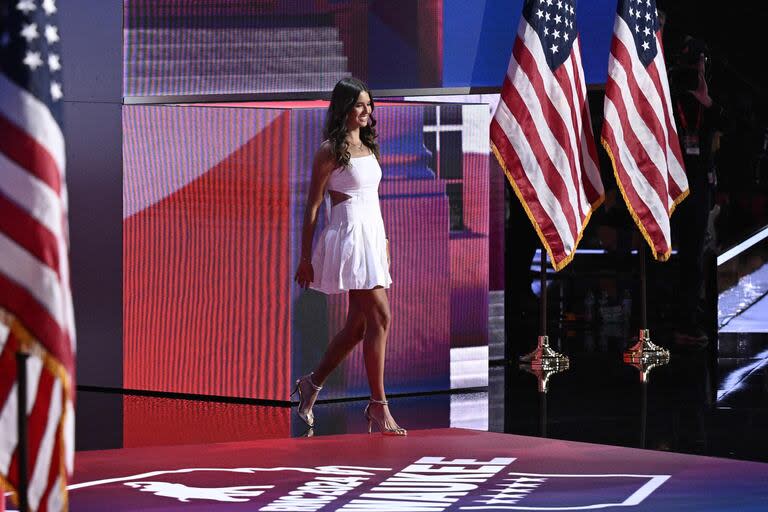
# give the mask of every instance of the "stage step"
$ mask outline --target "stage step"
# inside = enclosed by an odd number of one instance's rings
[[[245,43],[235,42],[192,47],[186,43],[140,44],[130,45],[126,44],[124,53],[127,61],[149,59],[182,60],[192,57],[199,60],[209,59],[248,58],[326,57],[343,55],[343,45],[341,41],[305,41],[307,42],[267,43]]]
[[[745,332],[720,332],[718,335],[718,357],[725,358],[751,359],[761,354],[765,354],[768,349],[768,333],[763,332],[759,333]]]
[[[275,42],[273,43],[317,41],[328,40],[333,41],[339,38],[338,28],[333,26],[318,26],[316,27],[296,27],[214,28],[160,28],[128,29],[124,31],[131,41],[148,44],[176,42],[188,44],[202,44],[230,42],[255,43]]]
[[[219,94],[257,92],[277,92],[326,91],[332,89],[339,79],[350,75],[338,29],[333,26],[217,28],[181,29],[157,28],[124,30],[125,49],[124,95],[172,95]]]
[[[128,71],[129,75],[140,77],[150,75],[163,77],[174,76],[204,76],[217,74],[236,75],[252,75],[319,73],[344,73],[347,69],[347,58],[343,56],[327,56],[322,58],[308,57],[292,57],[277,59],[273,59],[261,57],[256,58],[218,59],[186,59],[182,60],[142,59],[128,64]]]
[[[224,94],[240,92],[272,92],[276,90],[283,92],[318,91],[331,90],[339,79],[352,75],[348,72],[327,73],[278,74],[258,75],[200,76],[177,76],[165,77],[161,79],[152,77],[130,78],[126,80],[126,90],[130,91],[130,95],[156,95],[213,94]]]

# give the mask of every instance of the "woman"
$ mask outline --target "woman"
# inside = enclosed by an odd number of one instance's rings
[[[334,87],[324,129],[325,140],[315,155],[303,226],[301,256],[295,279],[302,288],[312,288],[327,294],[349,293],[349,308],[345,326],[331,341],[321,361],[314,371],[298,379],[294,391],[299,396],[298,415],[311,427],[315,426],[312,407],[327,377],[359,342],[363,341],[364,361],[371,393],[371,397],[364,411],[370,434],[373,422],[384,435],[406,435],[406,430],[399,427],[390,414],[383,385],[385,349],[391,319],[386,290],[392,282],[389,271],[389,249],[379,205],[377,189],[381,178],[381,169],[378,163],[379,150],[373,114],[374,104],[369,90],[363,82],[353,78],[344,78]],[[326,203],[328,223],[320,235],[314,253],[311,249],[319,208],[325,196],[331,201]]]

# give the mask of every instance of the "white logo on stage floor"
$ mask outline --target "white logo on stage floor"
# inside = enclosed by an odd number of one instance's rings
[[[669,479],[669,475],[614,474],[553,474],[501,472],[515,458],[498,458],[487,461],[468,459],[447,460],[442,457],[422,457],[346,503],[340,502],[341,510],[352,512],[367,510],[403,510],[418,506],[435,512],[456,506],[458,510],[505,510],[558,511],[593,510],[611,507],[631,507],[639,505]],[[132,489],[185,503],[191,500],[203,500],[227,503],[247,502],[270,491],[290,486],[268,504],[262,504],[260,510],[318,510],[383,472],[393,472],[392,468],[349,466],[215,468],[192,468],[155,471],[70,485],[70,490],[120,483]],[[216,483],[245,484],[226,487],[199,487],[200,478],[204,473],[252,475],[262,473],[295,472],[310,474],[315,477],[296,486],[295,477],[281,483],[279,479],[259,485],[251,485],[252,480],[222,482],[219,476]],[[183,483],[172,475],[187,475],[195,473],[197,480]]]
[[[507,474],[513,478],[505,478],[505,483],[496,489],[497,494],[485,495],[489,499],[474,500],[484,505],[469,505],[460,507],[461,510],[508,510],[557,511],[590,510],[601,509],[611,507],[630,507],[639,505],[665,482],[669,479],[670,475],[607,474],[543,474],[521,473],[512,472]],[[596,503],[576,505],[526,505],[524,500],[547,483],[557,482],[558,479],[592,479],[605,482],[612,479],[633,479],[646,480],[639,487],[622,501],[606,503]]]
[[[208,500],[223,502],[248,502],[250,497],[256,497],[275,486],[270,485],[212,488],[189,487],[183,484],[158,481],[150,482],[133,482],[125,483],[126,486],[138,489],[145,492],[152,492],[157,496],[177,499],[183,502],[187,502],[191,499]]]
[[[69,491],[85,488],[116,483],[120,483],[143,492],[150,492],[160,497],[175,499],[182,502],[187,502],[192,499],[225,502],[248,502],[252,498],[263,494],[266,490],[273,489],[275,485],[256,485],[212,488],[188,486],[182,483],[162,481],[149,481],[145,479],[168,475],[177,475],[206,472],[223,473],[253,474],[261,472],[278,472],[289,471],[341,478],[351,478],[358,477],[361,481],[378,472],[393,471],[389,468],[354,466],[320,466],[312,468],[300,467],[284,467],[217,468],[188,468],[172,470],[159,470],[129,476],[105,479],[75,484],[68,486]]]

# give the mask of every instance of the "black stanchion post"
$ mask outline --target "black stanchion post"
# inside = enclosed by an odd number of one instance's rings
[[[546,439],[547,435],[547,391],[539,391],[540,413],[540,436]]]
[[[647,313],[647,301],[646,250],[645,241],[641,241],[640,248],[638,252],[640,263],[641,311],[641,324],[638,335],[638,339],[636,343],[624,352],[624,361],[628,363],[638,362],[638,361],[649,358],[657,363],[664,360],[669,361],[669,351],[653,343],[650,338],[650,330],[648,326]]]
[[[647,379],[642,381],[641,382],[641,401],[640,436],[640,448],[646,448],[647,417],[647,408],[648,388],[648,384]]]
[[[17,489],[18,493],[19,509],[20,512],[28,512],[28,452],[27,448],[28,444],[27,413],[27,360],[30,355],[20,350],[16,355],[18,381],[17,394],[17,420],[18,442],[18,485]]]
[[[623,353],[624,362],[638,369],[641,383],[640,424],[640,448],[646,448],[648,383],[650,374],[654,368],[665,365],[670,361],[669,351],[653,343],[650,339],[650,332],[648,327],[647,310],[647,288],[646,261],[647,257],[645,241],[641,241],[641,245],[638,253],[640,260],[641,314],[639,334],[637,342]]]
[[[542,246],[540,257],[540,334],[538,337],[537,347],[531,352],[521,357],[520,362],[524,364],[528,364],[540,368],[562,368],[569,366],[569,361],[567,357],[557,352],[550,347],[547,332],[547,278],[546,274],[547,264],[547,257],[546,248]]]

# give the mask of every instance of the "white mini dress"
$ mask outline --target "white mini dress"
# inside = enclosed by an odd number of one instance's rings
[[[378,286],[388,289],[392,282],[387,259],[386,234],[379,204],[378,187],[383,173],[374,154],[363,157],[350,158],[349,165],[332,170],[326,190],[340,192],[350,197],[333,206],[327,191],[325,205],[327,223],[319,235],[312,256],[312,264],[314,272],[314,280],[309,287],[329,295],[355,289],[371,289]]]

